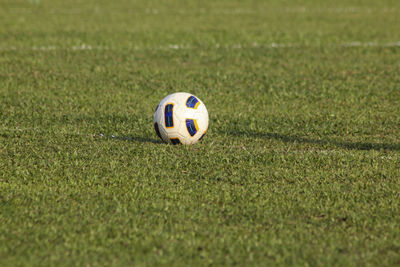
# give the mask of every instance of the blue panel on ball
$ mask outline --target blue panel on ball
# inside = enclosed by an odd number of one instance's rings
[[[167,104],[165,107],[164,113],[165,119],[165,123],[166,127],[170,128],[174,126],[173,117],[173,109],[174,105],[172,104]]]
[[[186,104],[187,107],[197,109],[197,108],[200,103],[196,98],[197,97],[191,96],[187,99]]]
[[[197,122],[195,120],[191,119],[186,119],[186,126],[188,131],[190,135],[190,136],[194,136],[197,133],[198,129]]]

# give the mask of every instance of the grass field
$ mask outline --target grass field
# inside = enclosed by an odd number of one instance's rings
[[[387,0],[289,1],[222,0],[216,1],[172,0],[168,1],[42,0],[0,0],[0,266],[124,266],[197,265],[302,266],[395,266],[400,264],[400,2]],[[202,142],[193,146],[172,146],[161,143],[154,132],[152,122],[153,109],[165,95],[185,90],[196,95],[207,105],[210,116],[209,132]]]

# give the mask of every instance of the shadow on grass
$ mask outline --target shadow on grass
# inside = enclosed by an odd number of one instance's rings
[[[348,142],[329,139],[319,139],[309,138],[292,135],[288,135],[275,133],[247,132],[235,131],[228,133],[233,136],[246,136],[250,137],[259,138],[274,139],[289,143],[304,143],[320,145],[331,145],[351,150],[383,150],[400,151],[400,143],[382,143],[360,142]]]
[[[149,138],[140,137],[136,136],[117,136],[111,135],[113,136],[108,136],[105,138],[112,140],[126,141],[133,142],[149,143],[158,144],[162,144],[164,143],[160,140]]]

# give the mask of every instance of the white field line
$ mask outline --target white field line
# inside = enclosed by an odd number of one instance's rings
[[[328,150],[324,149],[320,150],[315,149],[313,150],[270,150],[272,151],[284,154],[306,155],[315,154],[329,156],[337,155],[342,156],[346,156],[350,155],[355,156],[359,154],[360,153],[354,153],[350,151],[346,152],[341,151],[337,150]],[[101,133],[100,134],[96,134],[88,135],[93,138],[108,139],[112,139],[124,141],[134,141],[135,139],[129,136],[123,136],[123,137],[116,135],[105,135]],[[396,157],[388,156],[382,156],[379,158],[384,159],[392,160]],[[263,149],[258,150],[262,152]]]
[[[351,151],[345,152],[338,150],[332,150],[322,149],[320,150],[314,149],[312,150],[271,150],[271,151],[280,153],[285,154],[293,154],[301,156],[302,155],[309,155],[316,154],[322,156],[347,156],[351,155],[352,156],[356,156],[360,154]],[[106,135],[101,133],[99,134],[83,134],[78,132],[73,135],[80,136],[87,136],[88,138],[103,139],[113,139],[123,141],[136,141],[132,136]],[[13,128],[8,128],[4,127],[0,128],[0,132],[8,133],[21,132],[38,132],[40,133],[44,131],[40,127],[22,128],[17,127]],[[380,156],[379,158],[387,160],[393,160],[399,157],[385,156]],[[266,150],[260,149],[261,152]],[[59,134],[65,134],[64,132]]]
[[[373,42],[369,42],[365,43],[359,42],[343,43],[343,46],[346,47],[400,47],[400,40],[399,42],[395,42],[381,43],[380,44]]]
[[[186,44],[175,44],[161,45],[153,47],[139,46],[135,46],[124,48],[105,46],[98,46],[85,44],[72,46],[64,46],[48,45],[24,47],[20,46],[16,46],[0,47],[0,52],[15,51],[53,51],[57,50],[78,51],[103,50],[115,50],[119,49],[130,50],[171,50],[206,49],[204,50],[213,49],[250,49],[254,48],[275,49],[287,48],[328,47],[344,47],[342,48],[362,47],[366,48],[371,47],[400,47],[400,41],[396,42],[388,42],[384,43],[368,42],[353,42],[338,44],[322,45],[292,44],[275,43],[261,44],[256,42],[249,44],[217,44],[205,46],[194,46]]]
[[[77,15],[90,13],[103,14],[114,14],[127,13],[151,15],[177,15],[175,14],[186,15],[202,14],[209,15],[246,15],[276,13],[319,13],[348,14],[354,13],[365,14],[388,13],[396,13],[400,12],[400,9],[395,7],[383,7],[379,8],[367,7],[322,7],[318,8],[312,7],[305,7],[300,6],[296,7],[279,8],[269,7],[261,7],[257,9],[235,8],[221,8],[207,9],[203,8],[183,9],[176,9],[142,8],[98,8],[52,8],[43,12],[45,14],[54,14]],[[41,4],[39,0],[37,3],[33,3],[29,6],[19,7],[12,7],[7,9],[7,13],[22,14],[33,14],[37,11],[35,7]]]
[[[354,13],[394,13],[399,12],[399,9],[391,7],[375,8],[348,7],[326,8],[295,7],[285,8],[264,8],[266,7],[258,9],[245,9],[241,8],[223,9],[208,9],[202,8],[189,10],[185,9],[178,9],[173,11],[167,10],[162,10],[155,8],[147,8],[143,11],[147,14],[151,14],[155,15],[162,14],[178,14],[183,15],[198,14],[221,15],[239,15],[254,14],[277,13],[335,13],[339,14]],[[139,14],[142,10],[137,10]]]

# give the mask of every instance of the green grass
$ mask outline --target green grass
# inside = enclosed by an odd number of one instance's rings
[[[93,1],[22,1],[0,0],[0,178],[0,266],[142,266],[245,265],[394,266],[400,263],[400,44],[400,5],[398,1],[335,1],[334,5],[319,1],[193,1]],[[167,145],[159,142],[153,130],[152,115],[155,107],[165,95],[180,91],[192,92],[204,101],[210,114],[210,128],[203,142],[189,147]]]

